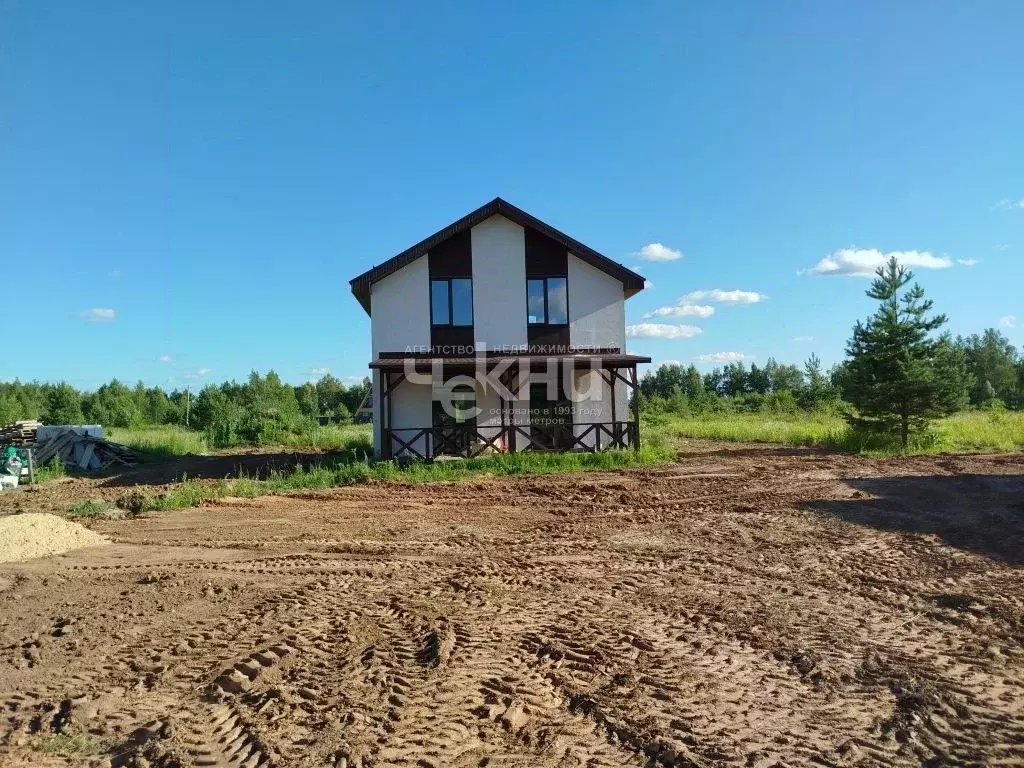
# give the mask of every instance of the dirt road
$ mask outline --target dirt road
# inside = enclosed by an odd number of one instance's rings
[[[89,524],[116,543],[0,568],[0,765],[257,766],[791,766],[1024,764],[1024,458],[1019,456],[872,460],[788,450],[715,448],[657,470],[583,476],[480,480],[456,485],[355,487],[326,493],[225,501],[198,509]]]

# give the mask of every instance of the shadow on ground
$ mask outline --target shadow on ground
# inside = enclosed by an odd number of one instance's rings
[[[736,446],[728,445],[719,445],[709,448],[698,448],[691,450],[683,449],[678,451],[677,456],[681,459],[717,457],[761,457],[826,456],[836,453],[819,447],[789,446],[776,446],[768,444],[741,444]]]
[[[936,535],[950,546],[984,555],[1016,566],[1024,565],[1024,475],[968,475],[950,476],[897,476],[843,479],[845,483],[865,495],[857,498],[809,502],[807,506],[822,513],[846,521],[886,531]]]
[[[146,462],[107,478],[101,484],[105,487],[126,487],[142,485],[159,485],[178,482],[185,477],[192,479],[217,479],[245,477],[264,479],[275,471],[292,471],[299,465],[308,469],[311,465],[332,460],[333,454],[325,452],[280,452],[243,453],[209,456],[188,456],[169,461]]]

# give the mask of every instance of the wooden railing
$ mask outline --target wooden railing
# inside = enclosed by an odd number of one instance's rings
[[[390,456],[395,457],[404,455],[426,460],[444,456],[471,458],[490,453],[537,451],[577,451],[596,452],[612,449],[639,448],[638,427],[636,422],[613,422],[571,425],[559,424],[491,426],[455,425],[394,429],[383,429],[384,445]]]

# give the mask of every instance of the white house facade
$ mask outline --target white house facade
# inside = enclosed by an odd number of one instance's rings
[[[644,278],[504,201],[497,198],[416,245],[352,280],[352,291],[371,318],[374,447],[378,456],[432,458],[444,455],[472,456],[494,451],[581,450],[639,447],[639,425],[635,408],[636,366],[650,359],[626,354],[624,301],[644,288]]]

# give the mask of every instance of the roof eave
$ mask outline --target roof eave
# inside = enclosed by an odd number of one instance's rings
[[[640,275],[563,233],[499,197],[496,198],[395,256],[350,280],[352,293],[367,313],[371,314],[370,294],[372,285],[408,265],[428,252],[430,248],[458,233],[470,228],[494,215],[501,215],[522,226],[528,226],[547,235],[566,246],[567,250],[588,263],[622,282],[626,299],[644,289],[645,279]]]

